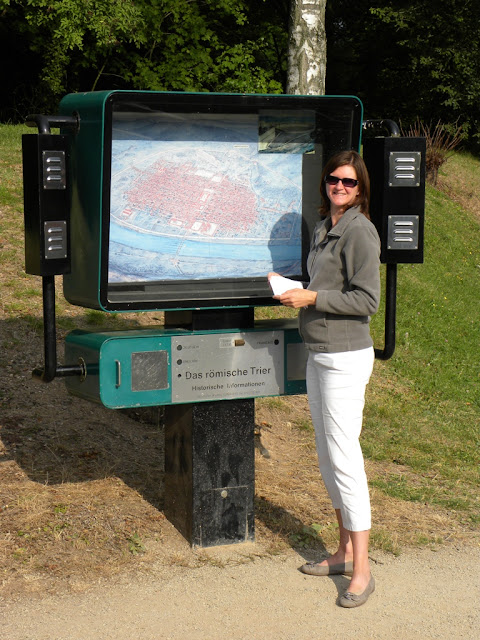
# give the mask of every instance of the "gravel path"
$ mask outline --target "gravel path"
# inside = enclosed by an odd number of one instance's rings
[[[372,568],[378,587],[365,606],[347,611],[335,605],[338,596],[349,583],[346,577],[322,578],[305,576],[296,569],[305,559],[293,552],[283,556],[255,558],[255,544],[238,546],[251,561],[239,565],[215,566],[215,558],[225,550],[206,550],[212,561],[200,568],[153,566],[151,574],[140,579],[104,583],[94,586],[84,593],[21,599],[0,604],[0,640],[307,640],[311,639],[338,640],[353,637],[357,640],[477,640],[480,636],[480,547],[446,547],[439,550],[407,551],[398,558],[372,553]]]

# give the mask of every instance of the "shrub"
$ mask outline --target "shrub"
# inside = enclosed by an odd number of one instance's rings
[[[453,152],[459,145],[465,136],[462,131],[462,127],[456,124],[442,124],[440,120],[434,125],[430,124],[426,125],[418,120],[406,130],[402,130],[402,135],[409,137],[426,137],[426,180],[433,185],[437,185],[438,173],[439,169],[448,159]]]

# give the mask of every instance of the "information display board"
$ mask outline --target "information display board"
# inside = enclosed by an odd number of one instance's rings
[[[67,95],[59,106],[62,114],[79,116],[79,132],[71,134],[72,224],[72,272],[64,278],[64,293],[71,303],[112,311],[267,305],[273,303],[265,274],[272,270],[299,281],[305,279],[305,263],[310,233],[316,223],[319,200],[318,182],[325,161],[332,153],[345,148],[359,149],[363,107],[356,97],[208,94],[114,91]]]

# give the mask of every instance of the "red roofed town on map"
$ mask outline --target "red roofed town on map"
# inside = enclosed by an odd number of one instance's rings
[[[155,217],[174,228],[186,230],[202,235],[234,235],[251,227],[257,219],[256,196],[248,187],[230,179],[226,174],[200,169],[192,164],[169,166],[157,162],[146,172],[139,172],[127,194],[129,206],[123,210],[123,217],[129,219],[135,211]]]

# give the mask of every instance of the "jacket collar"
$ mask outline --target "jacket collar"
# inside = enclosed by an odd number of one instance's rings
[[[344,214],[340,218],[337,224],[327,232],[329,236],[335,236],[339,237],[343,235],[349,223],[359,215],[362,215],[359,206],[355,206],[346,210]]]
[[[320,243],[324,241],[327,235],[331,237],[341,237],[345,231],[350,222],[359,215],[363,215],[360,210],[360,207],[355,206],[348,209],[341,217],[338,223],[334,227],[330,227],[331,222],[329,218],[325,219],[317,234],[316,239],[317,243]]]

